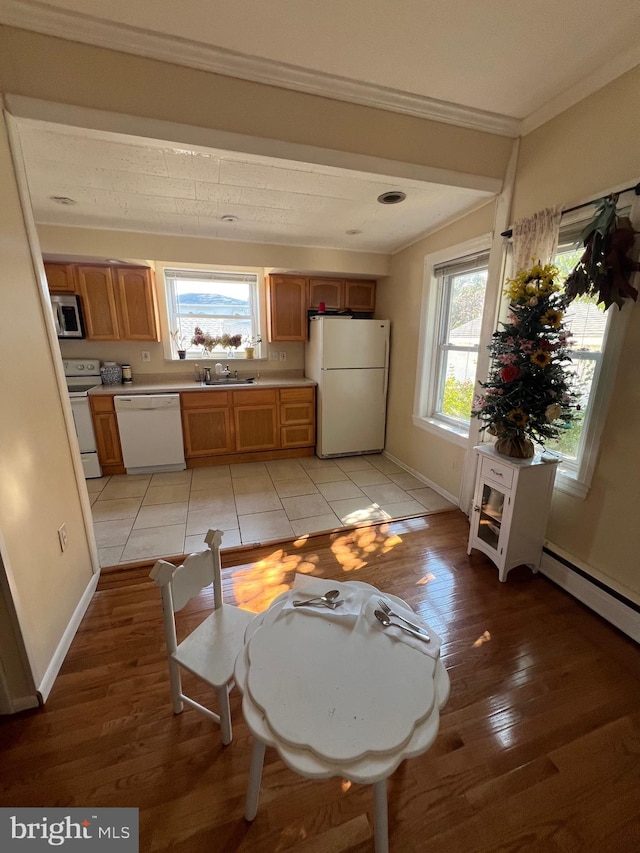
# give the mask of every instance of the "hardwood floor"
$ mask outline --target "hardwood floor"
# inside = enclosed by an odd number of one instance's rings
[[[636,645],[543,577],[523,568],[512,570],[506,584],[498,583],[497,569],[479,552],[466,556],[467,520],[456,511],[337,534],[225,554],[225,598],[257,611],[291,583],[296,571],[312,571],[322,577],[364,580],[407,600],[443,636],[443,659],[451,677],[451,696],[442,713],[439,736],[429,753],[403,763],[389,781],[390,847],[398,853],[480,853],[487,851],[635,853],[640,847],[640,652]],[[171,711],[158,593],[145,568],[105,572],[45,708],[0,720],[1,806],[139,806],[141,852],[247,851],[258,853],[292,850],[308,853],[362,853],[372,850],[372,790],[335,779],[322,782],[305,781],[287,769],[272,750],[267,750],[258,816],[251,826],[242,819],[251,747],[237,692],[233,691],[234,742],[223,749],[218,729],[193,709],[175,717]],[[184,617],[196,622],[211,602],[205,593]],[[208,702],[206,690],[193,686],[193,693]]]

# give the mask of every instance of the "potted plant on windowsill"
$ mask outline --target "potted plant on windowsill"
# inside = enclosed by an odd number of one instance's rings
[[[187,337],[181,334],[180,330],[176,330],[171,332],[171,336],[175,344],[179,359],[184,360],[186,357],[186,349],[185,345],[187,342]]]
[[[244,337],[243,341],[244,345],[245,355],[246,359],[253,359],[254,357],[255,347],[261,343],[261,336],[259,335],[254,336],[250,335]]]

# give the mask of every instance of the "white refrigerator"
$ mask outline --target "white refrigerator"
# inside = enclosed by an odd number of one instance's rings
[[[346,317],[318,315],[310,319],[309,339],[305,346],[305,375],[317,383],[317,420],[316,453],[320,458],[378,452],[384,448],[389,354],[389,320],[357,319]]]

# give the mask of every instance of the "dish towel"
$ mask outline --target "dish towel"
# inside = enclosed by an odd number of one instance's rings
[[[429,625],[410,609],[399,606],[395,601],[387,601],[393,612],[405,618],[426,631],[429,637],[429,642],[419,639],[396,625],[403,624],[402,621],[390,616],[390,621],[398,624],[386,627],[375,617],[375,611],[380,610],[379,599],[386,600],[384,594],[375,594],[370,597],[363,608],[363,617],[369,626],[371,630],[378,630],[385,633],[391,640],[405,643],[418,651],[435,659],[439,658],[441,643],[441,639]]]

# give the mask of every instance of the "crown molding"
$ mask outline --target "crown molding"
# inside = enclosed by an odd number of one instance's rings
[[[4,0],[0,13],[0,23],[65,39],[259,83],[445,123],[513,138],[520,136],[520,121],[511,117],[479,110],[402,91],[352,80],[320,72],[315,72],[287,64],[251,56],[189,40],[155,33],[102,20],[93,16],[68,12],[31,0]]]

